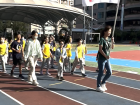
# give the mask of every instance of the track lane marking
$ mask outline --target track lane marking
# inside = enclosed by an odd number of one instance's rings
[[[133,102],[139,103],[140,105],[140,102],[126,98],[116,95],[110,93],[104,92],[106,94],[120,98]],[[75,83],[65,80],[63,80],[63,81],[73,84],[87,88],[91,89],[95,91],[96,91],[96,89],[86,86]],[[54,78],[56,77],[50,76],[48,76]],[[82,75],[77,75],[80,76]],[[86,105],[85,103],[84,105]],[[74,74],[75,74],[75,73],[74,72]]]
[[[86,78],[82,78],[80,79],[76,79],[73,81],[77,81],[85,79]]]
[[[24,89],[16,91],[17,92],[21,92],[29,90],[33,90],[35,88],[26,88],[28,89]]]
[[[60,83],[49,84],[49,86],[58,85],[58,84],[62,84],[64,82],[60,82]]]
[[[0,92],[2,93],[8,97],[16,102],[21,105],[25,105],[24,104],[14,98],[3,91],[1,89]]]

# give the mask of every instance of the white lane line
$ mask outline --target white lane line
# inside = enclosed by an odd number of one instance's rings
[[[119,76],[117,76],[113,74],[112,76],[123,78],[132,80],[137,81],[139,82],[140,80],[133,79],[125,77]],[[98,73],[90,70],[89,70],[85,70],[89,72]],[[117,72],[116,70],[115,72]],[[78,68],[78,70],[79,70],[79,69]],[[114,71],[114,70],[113,69],[113,71]],[[119,71],[118,70],[118,72],[119,72]]]
[[[124,85],[112,82],[106,81],[109,83],[122,86],[127,87],[133,89],[140,90],[139,88],[136,88]],[[88,78],[92,79],[97,80],[97,79],[91,77],[85,76]],[[76,75],[81,76],[80,74],[77,74],[73,73]]]
[[[133,74],[132,73],[130,73],[127,71],[114,70],[113,70],[111,71],[117,71],[129,74]],[[89,67],[97,68],[97,66],[86,66]],[[135,74],[133,75],[137,75],[140,76],[140,74]],[[131,67],[129,68],[133,68],[133,69],[135,68]],[[96,63],[98,62],[93,62]],[[129,66],[124,66],[127,67]],[[114,65],[114,64],[113,63],[113,65]],[[118,65],[117,64],[117,66],[118,66]],[[137,68],[136,67],[136,69],[137,69]]]
[[[106,94],[120,98],[130,101],[135,102],[140,104],[140,102],[126,98],[116,95],[110,93],[104,92]],[[74,84],[78,86],[80,86],[91,89],[95,91],[96,91],[96,89],[86,86],[75,83],[65,80],[62,80],[69,83]],[[49,76],[50,77],[54,78],[55,77]]]
[[[88,105],[86,104],[81,102],[74,99],[61,94],[54,91],[53,91],[41,86],[37,86],[51,92],[61,96],[65,98],[69,99],[73,101],[83,105]]]
[[[36,87],[39,87],[51,92],[61,96],[71,100],[78,103],[84,105],[88,105],[86,104],[81,102],[74,99],[61,94],[54,91],[48,89],[39,85]],[[31,82],[25,81],[26,82],[30,84],[33,84]],[[18,78],[16,75],[15,78]],[[51,77],[53,76],[48,76]],[[23,105],[25,104],[20,104]],[[37,71],[37,73],[38,73],[38,72]]]
[[[24,104],[20,102],[11,96],[1,90],[0,91],[2,93],[16,102],[21,105],[25,105]]]

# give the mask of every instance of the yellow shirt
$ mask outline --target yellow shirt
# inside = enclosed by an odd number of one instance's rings
[[[87,54],[87,50],[85,45],[82,45],[83,47],[84,54]]]
[[[23,51],[25,47],[25,40],[23,40]]]
[[[82,45],[77,47],[78,58],[82,58],[83,56],[83,46]]]
[[[6,44],[0,44],[0,55],[5,55],[6,53]]]
[[[9,46],[9,52],[12,52],[11,45],[10,43]]]
[[[59,61],[61,64],[63,62],[61,57]],[[61,53],[62,55],[62,51],[61,49]]]
[[[71,44],[67,44],[66,48],[70,48],[70,49],[67,49],[66,53],[67,51],[67,56],[70,57],[72,56],[71,50],[73,48],[71,48]]]
[[[43,52],[46,56],[47,55],[47,57],[45,56],[42,57],[45,58],[50,58],[50,44],[44,44],[44,47]]]

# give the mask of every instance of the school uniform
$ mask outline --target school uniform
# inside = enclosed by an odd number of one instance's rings
[[[75,59],[73,63],[73,67],[71,71],[72,75],[78,63],[78,59],[80,64],[80,69],[83,76],[87,76],[85,74],[84,64],[83,60],[83,56],[84,52],[83,47],[82,45],[78,46],[77,46],[75,50]]]
[[[30,81],[34,80],[36,82],[35,85],[39,84],[37,82],[37,78],[35,74],[35,69],[37,62],[38,58],[42,59],[43,57],[41,49],[40,42],[36,39],[37,40],[29,39],[28,44],[27,43],[26,49],[24,55],[25,58],[24,58],[26,62],[28,58],[28,61],[31,67],[31,70],[29,72],[28,81]]]
[[[46,56],[43,55],[43,62],[42,62],[41,70],[40,70],[40,74],[42,74],[42,70],[43,70],[44,66],[45,63],[47,63],[46,74],[48,74],[49,75],[48,69],[49,69],[49,60],[50,60],[51,52],[50,52],[50,44],[43,44],[42,49],[43,52]],[[46,57],[46,56],[48,56]]]
[[[67,56],[64,60],[64,64],[63,65],[64,67],[63,68],[65,72],[65,66],[68,61],[69,69],[70,72],[71,70],[71,65],[70,60],[72,55],[71,50],[72,49],[71,44],[67,44],[66,46],[67,50],[66,49]]]
[[[9,51],[8,56],[8,63],[10,58],[11,58],[12,54],[11,44],[9,44],[8,49],[8,53]]]
[[[5,61],[6,48],[7,47],[5,43],[1,44],[0,45],[0,58],[2,65],[3,72],[6,72]]]
[[[56,50],[55,46],[55,42],[54,41],[50,43],[50,50],[52,54],[53,55],[54,55]],[[54,68],[54,58],[49,59],[51,60],[51,67]]]
[[[85,66],[85,54],[87,54],[86,44],[85,46],[84,44],[82,45],[84,53],[83,56],[83,63]]]
[[[4,56],[5,62],[7,65],[8,53],[8,42],[6,40],[4,44],[6,45],[6,54]]]
[[[67,54],[66,53],[66,49],[64,48],[62,48],[62,50],[59,48],[57,48],[55,54],[56,60],[58,64],[58,72],[57,76],[59,77],[63,77],[63,69],[64,59],[66,58]],[[64,58],[59,57],[62,56]]]

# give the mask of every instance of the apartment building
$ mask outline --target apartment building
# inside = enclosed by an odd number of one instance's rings
[[[140,27],[140,0],[121,0],[120,2],[120,6],[119,8],[117,20],[116,24],[116,28],[121,29],[125,31],[129,31],[133,29],[133,30],[138,31],[139,31]],[[93,28],[98,29],[98,27],[102,28],[105,25],[109,25],[113,26],[115,18],[116,8],[116,4],[98,3],[100,4],[95,4],[93,7],[93,14],[94,18],[98,20],[98,21],[93,23]],[[74,3],[74,5],[75,7],[83,9],[82,4],[82,0],[75,0]],[[83,28],[83,23],[81,23],[77,18],[76,24],[76,28]],[[86,7],[86,12],[91,15],[92,13],[92,7]],[[122,20],[122,26],[121,23],[121,18]],[[122,12],[122,11],[124,11],[123,15]]]

